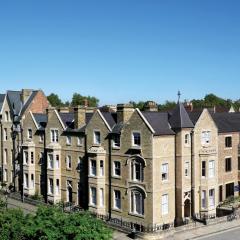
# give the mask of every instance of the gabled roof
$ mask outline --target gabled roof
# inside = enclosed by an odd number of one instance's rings
[[[211,115],[214,121],[218,128],[218,132],[221,133],[236,132],[240,132],[240,113],[230,113],[224,112],[222,113],[211,113]]]
[[[11,110],[14,114],[19,115],[20,112],[22,108],[21,93],[21,91],[7,91],[7,97],[9,102],[9,106]]]
[[[202,113],[202,110],[194,112],[188,112],[188,114],[193,124],[195,125]]]
[[[1,113],[2,109],[5,97],[5,94],[0,94],[0,111]]]
[[[112,129],[113,127],[116,123],[116,119],[115,117],[116,113],[108,112],[101,112],[102,116],[103,116],[110,127]]]
[[[26,102],[23,106],[21,110],[20,115],[23,115],[24,113],[32,102],[36,95],[37,95],[38,91],[32,91],[31,95],[29,97]]]
[[[62,113],[60,112],[58,113],[65,127],[67,127],[73,123],[74,121],[74,113],[70,112],[72,113]]]
[[[169,122],[173,130],[174,129],[188,128],[192,128],[194,127],[192,122],[189,117],[189,116],[184,107],[182,103],[179,102],[176,107],[173,111],[169,119]]]
[[[37,124],[39,129],[42,129],[43,128],[42,123],[47,123],[47,114],[37,113],[33,113],[33,116]]]
[[[155,136],[162,135],[171,135],[175,134],[171,129],[169,124],[168,121],[168,113],[164,112],[142,112],[143,115],[151,126],[155,132],[154,134]]]

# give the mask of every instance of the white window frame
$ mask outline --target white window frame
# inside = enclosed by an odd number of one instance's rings
[[[54,157],[53,153],[49,153],[48,156],[48,169],[53,169],[54,167]]]
[[[215,176],[215,160],[209,160],[208,165],[209,170],[208,173],[208,177],[210,178],[214,178]]]
[[[168,181],[169,175],[169,164],[167,163],[163,163],[161,166],[161,172],[162,180],[161,178],[162,182],[164,182]],[[167,176],[165,178],[162,176]]]
[[[29,177],[28,173],[24,173],[24,188],[28,189],[29,187]]]
[[[116,209],[120,210],[121,208],[121,191],[119,190],[114,190],[114,209]]]
[[[188,133],[187,132],[184,136],[184,142],[185,146],[189,146],[190,144],[190,134]]]
[[[105,201],[104,196],[104,188],[100,188],[99,191],[99,201],[100,199],[99,203],[100,207],[104,207],[104,199]]]
[[[97,176],[97,161],[94,159],[90,159],[90,172],[89,170],[90,176]],[[93,167],[93,163],[95,163],[95,167]]]
[[[140,215],[143,216],[144,214],[144,198],[143,194],[139,191],[135,190],[132,190],[131,193],[131,213],[136,215]],[[139,199],[136,198],[139,197]],[[136,205],[139,204],[139,206]]]
[[[101,131],[99,130],[94,130],[93,133],[93,141],[94,145],[100,145],[101,143]],[[99,140],[97,136],[97,135],[99,134]]]
[[[209,192],[209,206],[210,208],[214,208],[215,206],[215,189],[210,189]]]
[[[66,136],[66,145],[71,145],[72,144],[72,140],[71,136]]]
[[[122,176],[121,175],[121,162],[119,161],[114,161],[113,164],[113,176],[118,177]],[[119,171],[119,174],[116,174],[116,171]],[[119,166],[115,166],[118,165],[119,164]]]
[[[53,178],[49,178],[48,181],[48,194],[53,195],[54,193],[54,183]]]
[[[205,145],[209,145],[211,141],[211,131],[209,130],[203,130],[201,134],[201,142],[203,146]]]
[[[66,165],[67,169],[72,169],[72,159],[71,155],[67,155],[66,158]]]
[[[84,138],[85,137],[79,136],[77,138],[77,146],[83,146]]]
[[[163,194],[162,197],[162,215],[167,215],[169,212],[169,198],[168,194]]]
[[[59,130],[57,129],[51,128],[50,130],[50,134],[51,142],[54,143],[58,143],[59,141]]]
[[[207,201],[206,190],[201,190],[201,207],[202,209],[206,209],[207,207]]]
[[[60,169],[60,156],[61,155],[57,154],[55,156],[55,167],[56,169]]]
[[[121,141],[120,134],[115,134],[117,135],[113,135],[112,138],[112,147],[115,148],[120,148],[121,144]]]
[[[27,150],[24,150],[23,153],[24,164],[27,165],[29,164],[29,154]]]
[[[132,146],[135,147],[141,147],[141,132],[139,131],[132,131]]]
[[[94,206],[98,205],[97,204],[97,191],[96,187],[90,187],[90,204]]]

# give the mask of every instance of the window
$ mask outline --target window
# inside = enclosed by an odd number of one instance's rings
[[[24,164],[28,164],[28,151],[24,151],[23,153],[24,157]]]
[[[67,145],[71,145],[71,136],[66,136],[66,143]]]
[[[202,161],[202,177],[206,177],[206,161]]]
[[[54,167],[53,158],[53,154],[48,154],[48,167],[49,169],[53,169]]]
[[[138,158],[134,159],[131,163],[131,165],[132,173],[131,171],[132,176],[132,180],[137,181],[143,181],[144,179],[143,165],[142,161]]]
[[[132,135],[132,145],[135,146],[140,146],[141,144],[141,136],[139,132],[133,132]]]
[[[210,160],[209,163],[209,178],[213,178],[215,175],[215,161],[214,160]]]
[[[185,162],[184,171],[185,177],[188,177],[189,175],[189,162]]]
[[[32,133],[32,129],[28,129],[28,139],[32,139],[33,137]]]
[[[162,164],[162,181],[167,181],[168,179],[168,163],[164,163],[166,164]]]
[[[100,176],[104,176],[104,164],[103,160],[100,160]]]
[[[100,131],[94,131],[94,144],[98,145],[102,142],[101,141]]]
[[[209,144],[211,140],[211,132],[209,131],[203,131],[201,135],[201,141],[202,145]]]
[[[40,165],[44,164],[43,159],[44,161],[44,152],[40,152],[39,157],[39,163]]]
[[[162,215],[164,215],[168,214],[168,207],[169,209],[168,204],[168,194],[164,194],[163,196],[162,194]]]
[[[82,171],[83,169],[83,160],[80,156],[78,159],[78,164],[77,169],[78,171]]]
[[[49,178],[49,183],[48,192],[49,194],[53,194],[54,193],[53,190],[53,179],[51,178]]]
[[[226,137],[225,138],[225,147],[227,148],[231,148],[232,146],[232,137],[230,136]]]
[[[230,172],[232,169],[231,162],[231,158],[229,157],[227,158],[225,158],[225,170],[226,172]]]
[[[67,157],[67,168],[70,169],[72,168],[72,164],[71,157],[69,154]]]
[[[77,145],[79,146],[83,146],[84,138],[82,137],[77,137]]]
[[[210,189],[209,192],[209,207],[214,207],[215,205],[215,190],[214,189]]]
[[[91,187],[90,190],[90,203],[95,206],[97,203],[96,188],[95,187]]]
[[[33,188],[34,188],[34,174],[31,174],[31,183],[30,187]]]
[[[201,206],[202,208],[206,208],[206,190],[202,190],[201,193]]]
[[[120,135],[113,135],[112,140],[112,144],[114,145],[111,145],[115,148],[119,148],[120,146]]]
[[[121,176],[121,163],[118,161],[114,161],[114,176]]]
[[[55,168],[58,169],[60,168],[60,158],[58,154],[57,153],[55,160],[56,158],[55,164],[56,162]]]
[[[142,193],[138,191],[132,191],[131,194],[131,211],[133,214],[137,214],[142,215],[144,214],[144,199]]]
[[[102,188],[100,188],[100,206],[103,207],[104,205],[104,189]]]
[[[25,188],[29,188],[29,182],[28,175],[26,172],[24,175],[24,186]]]
[[[8,150],[6,149],[4,149],[4,164],[7,164],[8,156]]]
[[[8,122],[9,120],[9,112],[7,111],[5,111],[5,121]]]
[[[96,160],[91,160],[90,163],[90,175],[95,176],[96,176]]]
[[[185,134],[185,135],[184,139],[185,145],[189,145],[190,143],[190,134]]]
[[[7,169],[4,169],[4,173],[3,178],[4,176],[4,181],[7,182],[8,180],[8,173]]]
[[[43,142],[44,138],[44,135],[41,133],[40,132],[39,138],[39,142]]]
[[[7,141],[8,139],[7,128],[4,128],[4,141]]]
[[[30,154],[31,158],[31,164],[34,164],[34,152],[31,152],[31,156]]]
[[[50,134],[51,132],[50,136],[51,134],[51,142],[58,142],[59,140],[59,135],[58,130],[54,129],[51,129]]]
[[[117,209],[121,209],[121,192],[118,190],[114,190],[114,208]]]
[[[60,183],[59,179],[56,179],[56,194],[59,195],[60,193]]]
[[[240,157],[238,157],[238,170],[240,170]]]

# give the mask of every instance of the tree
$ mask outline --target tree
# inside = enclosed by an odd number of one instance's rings
[[[97,97],[87,96],[82,96],[82,95],[78,93],[74,93],[72,97],[71,105],[74,106],[80,105],[84,105],[86,104],[85,101],[86,101],[89,107],[97,107],[99,102],[99,99],[95,98]]]
[[[172,101],[167,101],[163,104],[159,104],[158,107],[159,111],[166,111],[174,109],[176,106],[176,102]]]
[[[61,100],[57,94],[52,93],[48,96],[47,97],[47,98],[49,102],[51,105],[51,106],[56,107],[62,106],[63,104]]]

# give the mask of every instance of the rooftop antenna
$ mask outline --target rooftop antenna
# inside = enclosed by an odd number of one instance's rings
[[[178,94],[177,92],[178,98],[178,104],[180,101],[181,93],[178,89]]]

